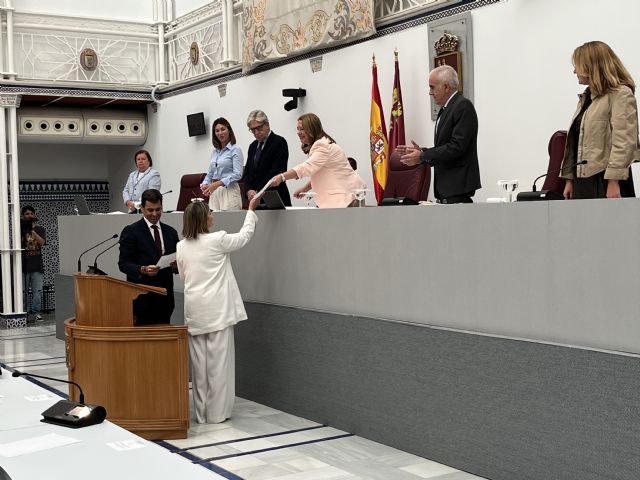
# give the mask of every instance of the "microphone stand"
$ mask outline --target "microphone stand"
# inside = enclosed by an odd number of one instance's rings
[[[117,245],[119,245],[119,242],[116,242],[104,250],[102,251],[95,257],[93,266],[88,269],[87,273],[99,275],[107,275],[105,271],[100,270],[97,266],[97,260],[100,256],[108,251]]]
[[[21,372],[16,370],[12,374],[13,377],[24,376],[62,382],[76,386],[80,392],[79,402],[68,400],[61,400],[42,412],[43,419],[40,421],[56,425],[73,428],[80,428],[101,423],[106,419],[106,410],[103,406],[84,404],[84,394],[80,386],[76,382],[39,375]]]
[[[84,254],[94,249],[110,240],[118,237],[118,234],[113,234],[112,236],[102,241],[88,249],[82,252],[78,258],[77,265],[77,271],[81,273],[81,259]]]
[[[531,192],[519,192],[516,198],[517,201],[532,201],[555,200],[564,200],[564,196],[556,191],[546,190],[537,191],[536,184],[538,180],[546,176],[559,173],[567,169],[586,164],[588,160],[581,160],[583,161],[576,162],[561,168],[554,171],[548,172],[539,176],[534,180]]]

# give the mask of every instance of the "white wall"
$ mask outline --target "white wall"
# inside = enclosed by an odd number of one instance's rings
[[[555,130],[566,129],[581,89],[573,73],[571,55],[574,48],[588,40],[598,39],[608,42],[620,56],[636,79],[640,82],[640,59],[635,53],[635,38],[639,8],[634,0],[618,0],[614,8],[604,0],[511,0],[473,11],[475,100],[480,122],[479,154],[483,188],[476,195],[477,202],[499,195],[496,183],[499,179],[519,178],[523,190],[528,190],[533,179],[547,170],[547,140]],[[210,137],[188,138],[185,115],[204,110],[209,129],[212,120],[219,116],[228,117],[245,152],[252,138],[245,126],[246,114],[254,108],[261,108],[270,116],[272,128],[288,140],[290,148],[290,167],[304,160],[295,132],[296,117],[308,111],[320,115],[326,129],[348,153],[359,161],[359,172],[371,187],[368,138],[371,82],[371,53],[375,52],[378,65],[379,84],[387,121],[390,111],[394,47],[399,49],[407,137],[427,147],[433,143],[433,123],[430,119],[426,84],[428,31],[425,25],[366,42],[324,55],[323,72],[312,74],[307,60],[229,82],[226,97],[220,99],[215,86],[163,100],[156,114],[150,113],[150,133],[147,145],[163,178],[163,188],[178,190],[181,174],[206,171],[211,148]],[[307,95],[296,111],[285,112],[281,88],[306,87]]]
[[[174,4],[175,16],[179,17],[200,8],[210,2],[206,0],[174,0]]]

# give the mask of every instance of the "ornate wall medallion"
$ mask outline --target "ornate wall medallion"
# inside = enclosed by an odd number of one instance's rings
[[[98,55],[93,49],[89,48],[85,48],[80,55],[80,64],[84,70],[91,71],[95,70],[98,65]]]
[[[192,42],[190,48],[190,60],[191,62],[194,66],[198,64],[199,60],[199,47],[197,43],[198,42]]]

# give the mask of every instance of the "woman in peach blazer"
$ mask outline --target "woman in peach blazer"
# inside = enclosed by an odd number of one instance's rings
[[[354,190],[366,188],[366,184],[352,168],[348,161],[345,153],[323,129],[320,119],[313,112],[301,116],[297,122],[297,133],[302,145],[302,150],[309,155],[306,161],[272,178],[271,183],[272,188],[284,181],[306,177],[310,177],[310,181],[303,187],[294,192],[294,198],[301,198],[304,193],[312,189],[315,193],[315,201],[319,208],[341,208],[356,204]]]

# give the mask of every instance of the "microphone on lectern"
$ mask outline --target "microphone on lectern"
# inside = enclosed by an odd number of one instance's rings
[[[94,249],[110,240],[118,237],[118,234],[113,234],[113,235],[88,249],[82,252],[78,258],[77,265],[77,271],[81,273],[81,259],[84,254]]]
[[[88,273],[90,273],[100,275],[107,275],[106,273],[99,269],[97,265],[97,261],[100,256],[108,251],[117,245],[119,245],[118,241],[107,248],[103,250],[95,257],[93,266],[88,268]]]

